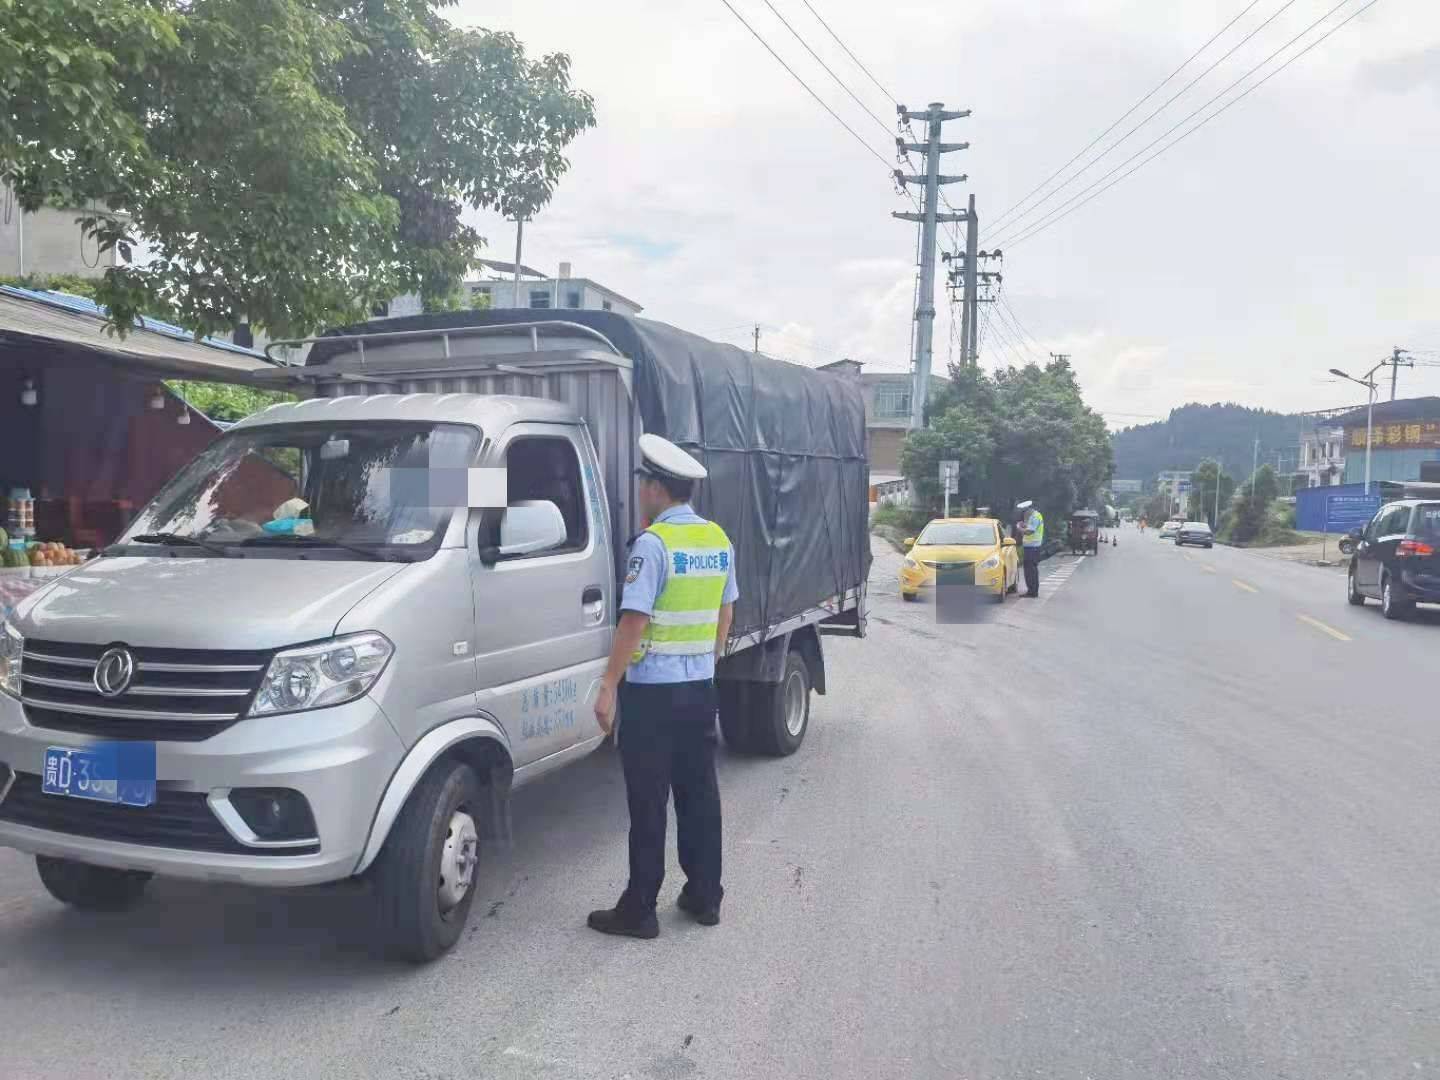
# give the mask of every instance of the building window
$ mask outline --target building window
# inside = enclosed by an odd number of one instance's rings
[[[550,307],[550,292],[547,290],[537,289],[530,292],[529,307],[533,309],[546,309]]]
[[[583,307],[582,298],[582,293],[578,290],[568,290],[566,294],[566,307],[573,309],[580,309]]]
[[[875,395],[874,413],[877,418],[897,419],[898,418],[909,418],[911,410],[911,392],[909,387],[898,385],[881,385],[876,388]]]
[[[608,311],[612,311],[612,303],[608,300],[602,301],[602,306],[603,310]]]

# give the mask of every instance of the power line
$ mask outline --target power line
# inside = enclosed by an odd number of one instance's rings
[[[1039,347],[1044,348],[1043,344],[1032,334],[1028,330],[1020,321],[1010,305],[1008,300],[1002,295],[997,293],[997,298],[1019,330]]]
[[[1284,4],[1210,65],[1146,117],[1040,200],[1023,212],[1004,229],[1013,233],[1023,230],[1015,227],[1018,221],[1029,216],[1075,181],[1167,108],[1176,100],[1247,43],[1257,34],[1292,6],[1297,0],[1287,0]]]
[[[893,103],[898,101],[898,97],[885,88],[871,72],[845,44],[809,2],[809,0],[802,0],[803,4],[837,44],[856,65],[885,96]]]
[[[1220,92],[1126,160],[1040,220],[1024,228],[1005,243],[1008,248],[1021,243],[1061,220],[1181,142],[1238,103],[1380,1],[1371,0],[1250,87],[1157,151],[1098,190],[1094,189],[1207,108],[1327,19],[1351,0],[1341,0],[1335,6]]]
[[[995,314],[1005,326],[1007,331],[1011,334],[1021,350],[1033,359],[1039,359],[1040,355],[1032,348],[1023,335],[1014,324],[1010,322],[1003,306],[997,304]]]
[[[893,136],[892,128],[879,118],[819,56],[804,37],[800,34],[775,6],[772,0],[762,0],[775,16],[845,93],[888,135]]]
[[[810,87],[728,0],[719,0],[766,50],[825,111],[869,153],[883,164],[889,172],[893,174],[892,163],[875,151],[873,147],[848,124],[835,111],[815,90]]]
[[[1178,67],[1140,99],[1074,156],[1021,199],[999,215],[996,220],[997,225],[1078,160],[1128,117],[1172,80],[1241,18],[1257,5],[1260,0],[1252,0],[1245,8],[1228,22]]]

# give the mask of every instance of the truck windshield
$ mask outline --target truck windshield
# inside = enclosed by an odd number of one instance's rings
[[[185,467],[142,512],[116,547],[131,553],[153,550],[166,537],[190,555],[221,551],[282,558],[362,558],[374,556],[424,557],[437,546],[455,506],[465,506],[463,471],[471,463],[479,432],[463,425],[375,422],[343,424],[312,423],[242,429],[225,435]]]
[[[998,542],[995,526],[984,523],[932,523],[925,528],[917,542],[920,545],[992,545]]]

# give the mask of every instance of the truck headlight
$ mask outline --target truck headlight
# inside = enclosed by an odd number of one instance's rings
[[[978,566],[978,570],[992,570],[1000,566],[1000,555],[997,553],[983,560]]]
[[[376,632],[364,632],[335,638],[315,644],[281,651],[271,661],[250,711],[251,716],[272,715],[327,707],[351,701],[367,693],[381,674],[394,651],[394,645],[384,636]]]
[[[21,671],[24,637],[6,621],[0,621],[0,690],[19,698],[21,694]]]

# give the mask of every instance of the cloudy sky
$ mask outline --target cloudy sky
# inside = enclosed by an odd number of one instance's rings
[[[1209,115],[1368,1],[1337,0],[888,0],[808,0],[884,87],[914,109],[936,99],[974,115],[946,124],[946,139],[971,142],[970,150],[947,156],[945,169],[971,178],[946,190],[953,204],[976,195],[983,246],[1005,249],[1004,303],[989,306],[980,362],[988,367],[1070,352],[1089,400],[1116,426],[1145,421],[1189,400],[1229,400],[1287,410],[1349,405],[1365,392],[1324,375],[1331,366],[1361,372],[1398,344],[1435,365],[1400,371],[1401,393],[1440,393],[1440,5],[1431,0],[1380,0],[1248,97],[1109,190],[1029,237],[1024,235],[1142,149],[1329,11],[1335,14],[1191,121]],[[526,231],[525,262],[552,272],[559,260],[645,305],[645,314],[715,338],[744,344],[758,321],[764,350],[809,365],[848,354],[876,369],[907,369],[915,269],[915,226],[889,217],[904,206],[881,163],[819,107],[719,0],[462,0],[451,12],[455,22],[515,32],[532,52],[568,52],[576,83],[596,97],[598,126],[574,144],[571,169],[552,202]],[[882,159],[893,159],[894,102],[850,61],[801,0],[729,1]],[[1003,216],[1239,14],[1234,26],[1054,182],[1056,187],[1218,61],[1217,66],[1052,198]],[[870,110],[872,118],[830,78],[772,12],[771,3]],[[513,255],[513,225],[481,215],[494,258]],[[935,341],[938,371],[950,353],[949,315],[941,293]]]

